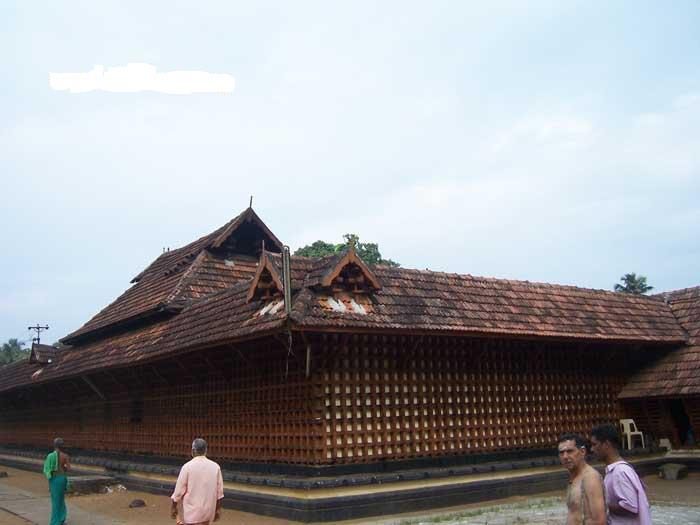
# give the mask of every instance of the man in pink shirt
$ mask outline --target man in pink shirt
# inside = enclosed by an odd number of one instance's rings
[[[591,433],[591,450],[598,458],[606,464],[604,483],[606,503],[608,508],[608,525],[652,525],[649,503],[644,486],[633,467],[621,458],[619,451],[621,447],[620,436],[613,425],[602,425],[593,429]]]
[[[219,521],[221,504],[224,495],[222,475],[219,465],[206,457],[207,447],[205,440],[199,438],[192,441],[192,459],[181,468],[174,492],[172,496],[171,517],[177,519],[178,503],[182,501],[184,525],[208,525],[211,521]]]

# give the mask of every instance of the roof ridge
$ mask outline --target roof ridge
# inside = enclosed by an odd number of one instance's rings
[[[163,301],[166,305],[176,300],[181,293],[188,278],[191,278],[194,269],[201,265],[203,260],[208,252],[207,252],[206,248],[201,250],[180,277],[177,283],[170,294]]]
[[[156,263],[162,259],[173,258],[173,259],[181,255],[181,252],[186,252],[188,248],[199,253],[206,246],[198,247],[194,247],[199,243],[204,243],[210,238],[219,235],[223,229],[227,227],[231,221],[229,221],[224,225],[209,233],[200,237],[199,238],[184,245],[162,253],[154,260],[141,272],[131,280],[132,283],[139,280],[152,271],[156,271]],[[163,269],[164,272],[171,270],[173,266],[177,265],[180,261],[174,262]]]
[[[252,280],[252,276],[250,280],[242,280],[227,288],[221,289],[198,298],[194,298],[188,302],[188,304],[183,308],[182,312],[201,305],[220,296],[223,296],[227,294],[236,294],[248,289]]]
[[[690,296],[688,297],[683,297],[682,298],[683,294],[687,294],[695,292],[700,292],[700,286],[693,286],[680,289],[657,293],[653,296],[673,303],[696,300],[699,298],[697,297]]]
[[[477,276],[470,274],[462,274],[455,272],[450,272],[414,269],[415,268],[395,267],[384,265],[371,265],[381,271],[387,271],[391,273],[398,273],[403,272],[416,273],[424,275],[436,275],[441,276],[467,278],[477,282],[483,282],[487,283],[492,282],[520,285],[528,287],[547,288],[575,290],[587,292],[602,293],[607,295],[653,301],[658,303],[658,299],[654,296],[631,294],[627,294],[610,290],[583,287],[574,285],[525,280],[499,278],[495,277]]]

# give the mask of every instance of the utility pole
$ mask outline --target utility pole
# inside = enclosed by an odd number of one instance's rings
[[[36,332],[37,336],[34,338],[32,338],[32,342],[37,342],[35,343],[40,344],[40,336],[41,332],[49,329],[49,326],[47,325],[42,326],[37,323],[37,325],[35,326],[30,326],[29,325],[28,330],[33,330]]]

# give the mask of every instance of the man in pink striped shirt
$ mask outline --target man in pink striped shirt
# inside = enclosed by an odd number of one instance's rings
[[[178,503],[182,501],[184,525],[208,525],[213,521],[219,521],[221,504],[224,495],[222,475],[219,465],[206,457],[207,447],[205,440],[199,438],[192,441],[192,459],[181,468],[174,492],[172,496],[171,517],[177,519]]]
[[[606,464],[604,483],[606,503],[608,508],[608,525],[652,525],[649,503],[644,486],[633,467],[621,458],[619,451],[621,447],[621,443],[618,431],[611,425],[602,425],[593,429],[591,433],[591,450],[598,458]]]

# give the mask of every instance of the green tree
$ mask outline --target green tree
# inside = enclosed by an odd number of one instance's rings
[[[0,349],[0,365],[8,364],[15,361],[28,357],[29,354],[29,350],[23,347],[24,343],[15,338],[11,338],[5,343],[3,343]]]
[[[300,248],[295,251],[294,255],[318,258],[338,253],[344,249],[349,245],[352,245],[360,258],[367,264],[378,264],[399,267],[400,264],[390,259],[383,259],[377,243],[366,243],[360,242],[358,235],[349,233],[343,236],[345,243],[334,244],[319,240],[309,245]]]
[[[653,289],[653,287],[647,284],[647,278],[644,276],[638,276],[634,273],[629,273],[624,275],[620,278],[621,284],[616,284],[614,288],[615,292],[621,292],[641,295],[645,294]]]
[[[332,244],[319,240],[318,240],[311,244],[298,249],[294,253],[294,255],[316,258],[324,257],[336,253],[338,245]]]

